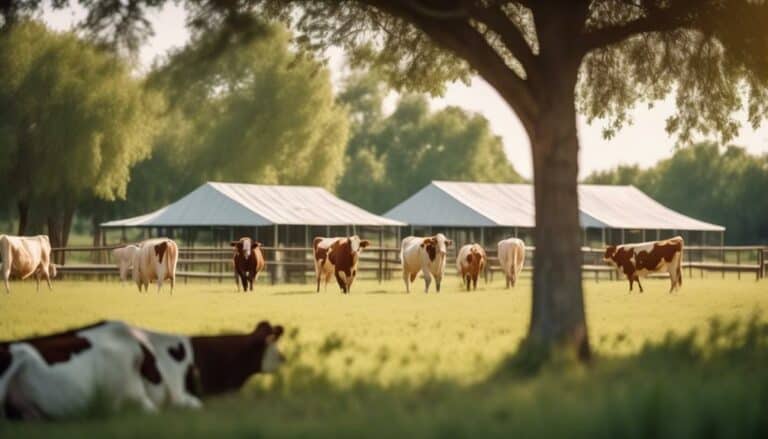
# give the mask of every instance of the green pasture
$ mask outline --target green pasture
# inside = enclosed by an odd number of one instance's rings
[[[287,334],[281,345],[289,362],[277,376],[255,376],[239,394],[209,401],[202,412],[171,411],[153,416],[130,412],[118,415],[93,414],[81,420],[60,424],[12,425],[0,422],[1,437],[110,435],[123,437],[161,435],[266,437],[308,435],[343,437],[414,435],[434,437],[504,436],[515,433],[540,437],[564,434],[587,437],[646,436],[768,436],[768,329],[762,317],[768,308],[768,283],[729,277],[723,280],[719,274],[700,279],[685,279],[681,292],[668,295],[668,279],[644,280],[645,294],[627,294],[627,282],[585,282],[588,321],[595,358],[590,367],[546,370],[532,377],[515,372],[514,353],[527,328],[530,309],[530,284],[526,281],[506,291],[500,280],[469,293],[461,290],[458,279],[448,278],[441,294],[419,292],[422,280],[417,280],[415,291],[406,295],[401,281],[355,283],[351,296],[343,296],[330,284],[327,292],[315,293],[312,285],[257,285],[255,293],[235,293],[234,283],[181,283],[171,297],[168,291],[141,293],[127,283],[57,281],[54,291],[35,291],[34,282],[13,282],[11,295],[0,294],[0,339],[12,339],[55,331],[105,318],[120,319],[155,330],[194,334],[250,331],[261,318],[286,326]]]

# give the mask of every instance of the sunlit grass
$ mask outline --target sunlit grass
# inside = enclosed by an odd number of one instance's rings
[[[448,279],[441,294],[405,293],[400,281],[356,283],[350,296],[341,295],[333,286],[317,295],[312,285],[258,285],[254,293],[235,293],[233,283],[181,283],[171,297],[168,292],[139,294],[133,286],[102,282],[57,282],[53,291],[34,292],[34,282],[14,283],[11,295],[0,294],[0,340],[60,330],[104,318],[120,319],[155,330],[193,334],[250,331],[261,318],[285,325],[288,331],[282,346],[290,361],[277,376],[253,378],[241,393],[207,402],[204,414],[173,411],[155,418],[133,413],[85,423],[69,423],[56,429],[40,426],[12,426],[12,433],[73,435],[90,434],[125,436],[161,434],[193,436],[262,434],[266,436],[304,434],[358,437],[424,434],[443,436],[491,435],[520,430],[532,436],[592,432],[590,416],[606,424],[615,435],[633,428],[636,437],[645,437],[643,422],[662,422],[674,413],[696,411],[686,407],[685,398],[714,394],[760,409],[768,384],[764,372],[754,384],[749,382],[755,360],[718,363],[716,372],[699,365],[702,355],[685,356],[687,342],[668,346],[667,332],[704,334],[715,316],[721,321],[746,320],[768,307],[768,283],[751,280],[721,279],[717,276],[705,279],[685,279],[681,292],[668,295],[668,280],[645,280],[645,294],[627,294],[627,282],[584,282],[592,345],[599,357],[590,369],[563,373],[546,372],[530,380],[500,379],[498,372],[501,362],[514,353],[527,328],[530,309],[530,283],[526,281],[507,291],[499,280],[468,294],[460,289],[458,279]],[[656,397],[671,411],[667,414],[631,413],[653,406]],[[718,345],[701,336],[690,339],[703,352]],[[562,425],[537,425],[552,412],[561,417]],[[695,410],[714,410],[729,404],[720,400]],[[696,390],[705,375],[716,381]],[[662,431],[697,431],[691,425]],[[649,341],[662,348],[643,351]],[[653,386],[663,386],[659,397]],[[369,425],[377,431],[359,431]],[[613,417],[626,420],[625,427]]]

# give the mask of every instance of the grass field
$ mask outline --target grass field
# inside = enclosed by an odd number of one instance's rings
[[[506,363],[526,331],[530,310],[530,284],[525,282],[512,290],[504,290],[500,281],[469,293],[460,290],[458,279],[448,279],[441,294],[405,293],[400,281],[356,283],[350,296],[344,296],[329,285],[328,292],[315,294],[311,285],[258,286],[256,293],[235,293],[233,284],[197,283],[178,286],[176,292],[140,294],[132,286],[93,282],[58,282],[54,291],[34,292],[34,282],[14,283],[11,295],[0,294],[0,340],[55,331],[105,318],[120,319],[155,330],[195,334],[250,331],[261,318],[285,325],[288,335],[280,344],[290,363],[276,376],[253,378],[241,393],[208,402],[204,413],[173,411],[154,417],[136,413],[96,417],[62,424],[12,425],[0,423],[0,435],[59,436],[94,434],[126,437],[139,435],[230,436],[282,436],[309,435],[344,437],[410,435],[437,437],[504,436],[517,432],[526,436],[549,437],[553,435],[631,437],[696,435],[768,437],[768,329],[759,313],[768,311],[768,283],[717,277],[706,279],[685,279],[682,292],[668,295],[668,280],[645,280],[645,293],[628,295],[626,282],[584,282],[591,340],[598,357],[588,369],[546,370],[531,379],[504,373]],[[700,336],[686,337],[694,329]]]

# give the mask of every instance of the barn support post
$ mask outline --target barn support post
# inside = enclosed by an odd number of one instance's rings
[[[350,235],[350,227],[351,226],[347,225],[345,227],[345,233],[348,238]]]
[[[279,235],[279,227],[276,223],[273,226],[273,260],[271,273],[271,282],[273,286],[278,282],[280,258],[280,255],[278,251]]]
[[[383,227],[379,226],[378,237],[378,245],[379,249],[378,256],[378,270],[377,277],[380,285],[384,278],[383,269],[384,254],[383,245],[383,236],[384,234]]]
[[[326,228],[326,237],[330,237],[331,235],[330,229],[330,225],[327,225]]]
[[[516,225],[514,228],[514,237],[517,238],[518,236],[518,228]]]
[[[626,243],[625,238],[625,229],[622,228],[621,231],[621,243],[624,244]]]
[[[480,243],[481,247],[485,248],[485,238],[484,227],[480,227]]]
[[[606,230],[605,228],[601,228],[601,236],[602,246],[605,247],[606,247]]]
[[[126,243],[127,241],[126,227],[122,227],[121,230],[121,241],[122,243]]]
[[[646,230],[644,229],[642,229],[642,241],[645,242],[646,240]]]
[[[657,229],[656,232],[656,239],[657,241],[660,240],[660,229]]]
[[[310,250],[303,252],[304,256],[303,261],[305,265],[303,272],[304,274],[303,278],[305,285],[308,281],[306,273],[308,271],[306,270],[309,260],[313,259],[313,252],[310,245],[309,229],[309,225],[305,225],[304,236],[305,248]]]

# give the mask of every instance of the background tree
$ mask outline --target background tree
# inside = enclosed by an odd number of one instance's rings
[[[513,182],[523,181],[505,156],[501,139],[491,133],[488,121],[482,116],[451,107],[435,112],[430,112],[426,98],[418,95],[407,95],[400,100],[393,114],[383,118],[382,104],[387,90],[374,74],[354,74],[348,80],[339,98],[349,106],[352,123],[352,132],[347,151],[349,159],[338,189],[340,196],[375,212],[384,212],[423,186],[435,179],[476,181]]]
[[[3,184],[17,201],[19,212],[19,234],[36,231],[27,229],[31,213],[46,227],[53,247],[66,245],[73,216],[79,201],[91,197],[109,200],[124,197],[131,167],[149,154],[154,119],[150,110],[156,103],[153,97],[145,94],[141,82],[132,76],[129,63],[111,53],[84,42],[71,33],[53,33],[40,23],[30,21],[16,24],[6,32],[0,33],[0,117],[0,174],[5,178]]]
[[[672,158],[661,161],[649,169],[642,169],[636,166],[620,166],[610,170],[593,173],[585,179],[585,183],[634,185],[658,201],[681,212],[704,220],[723,225],[727,228],[726,239],[729,244],[751,244],[768,242],[768,198],[762,193],[768,184],[768,155],[756,156],[750,155],[742,148],[732,146],[722,149],[713,143],[700,143],[688,148],[678,149]]]
[[[529,137],[532,149],[537,226],[534,235],[537,247],[534,269],[532,313],[527,344],[546,355],[556,349],[586,360],[590,354],[583,300],[580,267],[572,262],[581,258],[577,187],[578,165],[577,108],[590,117],[612,117],[607,135],[627,121],[627,111],[639,100],[656,100],[674,92],[679,112],[669,120],[667,128],[687,141],[694,132],[719,132],[726,142],[739,130],[731,115],[739,108],[747,107],[751,124],[758,125],[767,111],[768,37],[764,31],[768,18],[768,3],[755,0],[531,0],[503,1],[443,0],[362,0],[298,2],[287,0],[245,0],[228,2],[188,0],[193,14],[189,23],[200,28],[219,22],[232,29],[251,29],[248,20],[241,19],[254,10],[292,22],[302,33],[299,41],[315,47],[342,45],[357,63],[378,64],[395,84],[439,93],[445,80],[465,79],[472,70],[491,84],[518,116]],[[89,3],[89,29],[122,38],[129,47],[149,24],[142,15],[146,8],[164,4],[163,0],[135,0],[128,2],[108,2],[112,7]]]

